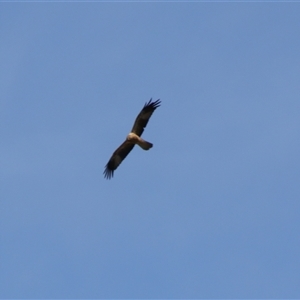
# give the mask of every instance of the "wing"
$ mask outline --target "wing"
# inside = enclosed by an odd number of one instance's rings
[[[131,131],[139,136],[141,136],[151,116],[157,107],[159,107],[161,102],[160,99],[156,100],[157,101],[152,102],[152,97],[147,104],[146,102],[143,108],[137,117]]]
[[[103,173],[105,178],[110,179],[113,177],[114,172],[121,163],[126,157],[133,148],[135,144],[126,141],[118,147],[115,151],[106,165]]]

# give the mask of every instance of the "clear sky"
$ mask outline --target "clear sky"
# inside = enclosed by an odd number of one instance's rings
[[[0,297],[5,298],[275,298],[300,298],[300,87],[300,3],[67,3],[2,3],[0,7],[0,120],[1,148],[0,152],[1,198],[0,222],[1,236]],[[143,135],[154,147],[148,151],[135,147],[116,171],[113,180],[104,180],[103,170],[112,153],[124,140],[141,108],[151,97],[162,100],[162,105],[154,113]]]

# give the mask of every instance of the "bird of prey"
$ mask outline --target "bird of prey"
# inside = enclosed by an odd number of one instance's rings
[[[141,136],[151,116],[157,107],[159,107],[161,102],[160,99],[153,102],[151,97],[148,103],[147,101],[138,116],[137,116],[131,131],[127,136],[125,141],[117,148],[106,165],[103,174],[106,179],[112,179],[114,172],[121,163],[126,157],[136,144],[140,146],[143,150],[148,150],[153,147],[153,144],[142,139]]]

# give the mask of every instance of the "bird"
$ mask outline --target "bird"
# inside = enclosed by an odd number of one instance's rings
[[[153,147],[153,144],[141,138],[142,133],[147,125],[150,118],[154,111],[159,107],[161,103],[160,98],[152,103],[152,98],[147,102],[146,102],[144,106],[136,118],[133,126],[130,133],[127,136],[125,140],[113,153],[111,157],[105,167],[103,174],[106,179],[110,179],[114,176],[114,172],[134,147],[136,144],[144,150],[148,150]]]

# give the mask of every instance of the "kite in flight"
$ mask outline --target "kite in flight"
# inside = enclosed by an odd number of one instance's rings
[[[103,173],[105,178],[110,179],[113,177],[114,172],[121,163],[126,157],[136,144],[140,146],[143,150],[148,150],[153,147],[153,144],[144,140],[140,137],[142,134],[151,116],[157,107],[159,107],[161,102],[160,99],[152,102],[152,98],[146,103],[134,122],[133,128],[126,138],[126,139],[115,151],[106,165]]]

